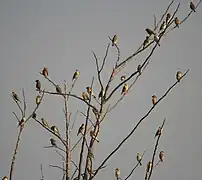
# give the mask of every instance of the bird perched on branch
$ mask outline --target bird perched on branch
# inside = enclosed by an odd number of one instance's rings
[[[37,95],[36,100],[36,105],[38,106],[40,104],[41,100],[41,96]]]
[[[138,161],[140,166],[142,166],[141,159],[142,161],[142,157],[141,153],[138,152],[137,155],[137,161]]]
[[[99,141],[91,129],[90,134],[90,136],[95,140],[98,142],[99,142]]]
[[[56,126],[52,126],[51,129],[54,133],[60,136],[59,130]]]
[[[143,48],[147,47],[150,42],[149,36],[146,36],[146,37],[143,43]]]
[[[160,27],[159,32],[163,32],[166,28],[166,23],[167,22],[163,21]]]
[[[120,179],[120,170],[121,169],[117,168],[115,170],[115,176],[117,179],[118,180]]]
[[[180,82],[182,77],[182,74],[179,70],[176,75],[176,78],[178,82]]]
[[[62,94],[62,90],[60,86],[58,85],[56,85],[56,92],[60,94]]]
[[[156,132],[154,139],[155,138],[158,136],[161,136],[162,132],[162,127],[160,126]]]
[[[76,80],[79,76],[80,72],[76,69],[76,70],[73,76],[72,81]]]
[[[87,93],[92,96],[92,97],[96,99],[96,97],[93,92],[92,88],[88,86],[87,88],[86,86]]]
[[[36,119],[36,115],[37,117],[36,112],[33,112],[32,114],[32,118],[35,119]]]
[[[195,5],[191,0],[190,5],[190,7],[192,11],[196,12],[196,10],[194,9],[196,9]]]
[[[52,146],[56,147],[57,146],[56,141],[55,139],[51,138],[50,141]]]
[[[175,17],[174,21],[177,28],[178,27],[179,28],[180,21],[179,21],[178,17]]]
[[[152,97],[152,101],[153,105],[156,105],[157,101],[157,99],[156,95],[153,95]]]
[[[22,103],[21,102],[18,96],[15,92],[12,92],[12,96],[14,100],[14,101],[18,102]]]
[[[79,129],[77,135],[77,137],[80,133],[83,134],[84,126],[84,124],[82,124]]]
[[[20,121],[18,125],[18,128],[20,126],[24,126],[24,123],[26,119],[25,118],[24,116]]]
[[[159,39],[159,37],[156,33],[154,36],[154,40],[158,45],[159,46],[160,46]]]
[[[48,77],[48,69],[49,68],[45,67],[44,68],[42,71],[42,73],[45,78]]]
[[[171,14],[169,13],[167,13],[166,18],[166,25],[168,25],[170,21],[171,18]]]
[[[84,99],[85,101],[88,100],[89,100],[89,99],[88,95],[84,92],[82,94],[83,101]]]
[[[151,171],[152,167],[152,162],[150,160],[147,165],[147,167],[146,172],[149,173]]]
[[[104,95],[105,91],[103,90],[101,90],[98,96],[98,99],[104,97]]]
[[[122,89],[121,96],[122,94],[126,95],[128,92],[129,87],[128,84],[124,84],[123,88]]]
[[[160,151],[159,156],[160,163],[161,162],[165,161],[164,160],[164,151]]]
[[[41,82],[38,80],[34,81],[36,82],[36,90],[39,91],[40,94],[41,90]]]
[[[147,28],[145,30],[151,37],[151,35],[155,35],[155,34],[151,29]]]
[[[49,125],[47,121],[43,118],[41,118],[42,123],[45,127],[49,128]]]
[[[6,176],[4,176],[2,180],[8,180],[8,177]]]
[[[118,39],[117,35],[114,35],[113,39],[112,40],[112,46],[116,45],[118,41]]]

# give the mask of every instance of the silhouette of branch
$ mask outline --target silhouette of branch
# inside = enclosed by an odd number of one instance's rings
[[[65,171],[65,169],[57,165],[49,165],[50,167],[57,168],[63,171]]]
[[[109,158],[113,156],[119,149],[131,136],[143,121],[143,120],[149,116],[152,111],[160,101],[162,101],[167,95],[179,82],[177,80],[165,93],[157,102],[156,105],[152,106],[148,112],[141,118],[132,130],[121,142],[113,151],[109,154],[99,166],[95,172],[94,175],[95,178],[95,176],[103,165],[109,160]],[[189,70],[188,70],[183,74],[182,78],[187,74]],[[91,177],[90,180],[94,178],[93,177]]]
[[[43,170],[42,165],[41,163],[40,168],[41,176],[41,180],[44,180]]]

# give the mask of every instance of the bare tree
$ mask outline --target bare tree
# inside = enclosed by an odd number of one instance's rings
[[[13,112],[14,115],[19,123],[19,130],[10,168],[9,175],[9,180],[13,180],[13,172],[17,154],[21,139],[21,135],[29,120],[33,120],[55,137],[55,139],[51,138],[49,147],[54,147],[56,152],[60,157],[63,162],[61,166],[51,164],[50,167],[60,169],[63,175],[62,178],[68,180],[77,179],[90,180],[94,179],[101,169],[106,170],[106,164],[119,150],[141,125],[141,124],[153,111],[181,81],[187,74],[189,70],[185,72],[176,71],[176,79],[173,79],[173,82],[161,97],[151,94],[151,98],[152,106],[132,128],[128,135],[122,139],[118,145],[113,150],[97,167],[94,167],[95,161],[94,157],[95,155],[94,147],[96,143],[99,143],[99,134],[102,130],[102,122],[107,118],[109,113],[117,107],[117,106],[131,90],[134,85],[150,64],[152,55],[154,54],[156,49],[163,43],[163,38],[176,30],[180,31],[181,26],[197,9],[202,0],[195,4],[190,5],[190,10],[186,16],[181,20],[176,16],[180,6],[179,2],[174,9],[174,11],[171,15],[170,10],[174,4],[174,0],[172,0],[158,21],[154,14],[154,27],[151,29],[147,27],[144,31],[147,35],[140,46],[133,54],[122,60],[120,57],[121,51],[118,45],[118,35],[114,35],[113,37],[109,37],[109,42],[107,45],[104,57],[101,61],[93,50],[92,54],[95,60],[95,67],[97,71],[96,77],[92,77],[91,84],[87,87],[85,91],[80,94],[73,94],[72,91],[76,84],[80,74],[80,70],[75,70],[70,87],[65,80],[63,88],[51,79],[51,75],[48,71],[48,67],[44,67],[40,74],[44,78],[53,86],[54,91],[48,90],[46,88],[42,90],[40,80],[36,80],[36,89],[39,93],[36,98],[36,106],[30,115],[27,115],[27,104],[24,90],[22,90],[22,99],[14,92],[11,94],[13,99],[20,111],[20,113]],[[56,125],[50,126],[48,122],[42,117],[37,117],[37,111],[40,107],[41,103],[45,103],[44,98],[42,98],[47,95],[56,96],[63,99],[64,105],[65,129],[65,137],[62,137],[60,132]],[[115,173],[115,178],[127,180],[131,177],[137,167],[140,166],[145,169],[145,179],[150,180],[153,171],[157,165],[163,161],[164,157],[164,153],[162,150],[159,154],[159,161],[157,161],[155,166],[156,156],[161,136],[166,119],[166,117],[163,122],[159,127],[155,135],[156,141],[153,153],[146,166],[142,166],[141,160],[146,152],[138,152],[137,157],[137,164],[133,167],[131,169],[130,173],[123,175],[118,167],[114,167]],[[80,112],[85,118],[85,123],[79,127],[75,127],[78,129],[77,137],[79,134],[80,138],[72,147],[70,144],[71,134],[76,119],[69,110],[69,99],[72,98],[85,104],[87,108],[86,112]],[[146,49],[150,51],[133,72],[128,76],[122,75],[119,83],[115,85],[112,83],[118,76],[131,62],[135,60],[140,53],[144,53]],[[103,80],[102,75],[105,68],[109,52],[112,48],[117,50],[117,55],[114,61],[114,65],[107,80]],[[71,157],[71,153],[80,146],[79,161],[75,162]],[[94,92],[95,82],[97,80],[100,92],[96,95]],[[121,94],[118,99],[112,101],[112,97],[117,93]],[[40,167],[41,175],[41,179],[44,179],[46,175],[43,173],[42,164]],[[86,138],[89,133],[90,139]],[[3,180],[8,179],[6,175]],[[60,141],[61,146],[57,145]],[[78,114],[79,110],[75,113]]]

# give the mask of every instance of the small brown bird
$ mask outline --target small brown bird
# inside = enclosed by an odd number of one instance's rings
[[[92,88],[88,86],[87,88],[86,86],[87,93],[96,99],[96,97],[93,92]]]
[[[143,43],[143,48],[147,47],[150,42],[149,36],[146,36],[146,37]]]
[[[56,92],[60,94],[62,94],[62,90],[60,86],[58,85],[56,85]]]
[[[178,18],[178,17],[175,17],[174,21],[177,28],[178,27],[179,29],[180,21]]]
[[[2,180],[8,180],[8,177],[6,176],[4,176]]]
[[[126,95],[128,92],[128,88],[129,90],[128,84],[124,84],[123,88],[122,89],[121,96],[122,94]]]
[[[15,92],[12,92],[12,96],[13,98],[16,102],[20,102],[21,104],[21,102],[18,96]]]
[[[190,3],[190,7],[192,11],[196,12],[195,8],[196,8],[194,3],[191,1]]]
[[[157,130],[154,138],[158,137],[156,136],[161,136],[162,132],[162,128],[160,127],[159,126],[158,130]]]
[[[38,90],[40,94],[41,90],[41,82],[38,80],[34,81],[36,82],[36,86],[37,92]]]
[[[90,100],[89,99],[88,95],[84,92],[82,93],[82,97],[86,102],[86,100]]]
[[[36,100],[36,105],[38,106],[40,104],[41,100],[41,96],[37,95]]]
[[[138,152],[137,155],[137,161],[138,161],[140,166],[142,166],[141,159],[142,161],[142,157],[141,153]]]
[[[83,134],[84,126],[84,124],[82,124],[79,129],[77,135],[77,137],[80,133]]]
[[[116,45],[118,41],[118,39],[117,35],[114,35],[113,39],[112,40],[112,46]]]
[[[56,147],[57,146],[56,141],[55,139],[51,138],[50,141],[52,146]]]
[[[20,126],[24,126],[24,123],[26,119],[25,118],[24,116],[19,123],[18,126],[19,127]]]
[[[104,92],[105,94],[104,90],[101,90],[98,96],[98,99],[104,97]]]
[[[125,74],[124,76],[123,74],[120,79],[122,81],[124,81],[126,78]]]
[[[121,169],[117,168],[115,170],[115,177],[118,179],[116,180],[120,179],[120,170]]]
[[[140,75],[141,75],[141,65],[138,65],[137,70]]]
[[[44,126],[49,128],[49,125],[47,121],[43,118],[41,118],[42,123]]]
[[[152,101],[153,105],[156,105],[157,101],[157,99],[156,95],[153,95],[152,97]]]
[[[147,28],[145,30],[151,37],[151,35],[155,35],[155,34],[151,29]]]
[[[76,69],[76,70],[73,76],[72,81],[76,80],[79,76],[80,72]]]
[[[32,113],[32,118],[35,119],[36,119],[37,116],[35,112]]]
[[[168,25],[170,21],[171,17],[171,14],[169,12],[166,16],[166,25]]]
[[[182,77],[182,74],[179,70],[176,75],[176,78],[178,82],[180,82]]]
[[[54,133],[59,135],[60,136],[59,130],[56,126],[52,126],[51,129]]]
[[[151,170],[152,166],[152,162],[150,160],[147,165],[147,169],[146,170],[148,174]]]
[[[45,67],[44,68],[42,71],[42,73],[45,78],[48,77],[48,69],[49,68]]]
[[[95,141],[99,142],[99,141],[91,129],[90,134],[90,135]]]
[[[160,162],[163,162],[164,160],[164,151],[160,151],[159,156]]]

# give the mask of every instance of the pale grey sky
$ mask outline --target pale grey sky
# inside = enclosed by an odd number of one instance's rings
[[[144,28],[153,27],[153,14],[159,17],[170,2],[169,0],[143,0],[139,1],[127,0],[77,1],[61,0],[57,1],[53,0],[5,0],[0,2],[0,81],[1,85],[0,102],[0,112],[1,116],[0,127],[0,177],[8,175],[15,142],[17,137],[17,122],[12,113],[18,110],[11,99],[10,94],[13,90],[20,94],[21,89],[25,88],[28,104],[29,113],[34,106],[36,93],[34,79],[40,79],[43,87],[52,88],[38,73],[46,65],[49,69],[50,77],[61,86],[66,78],[70,83],[74,69],[79,69],[81,75],[73,92],[79,94],[91,83],[92,76],[96,76],[95,65],[91,50],[95,51],[99,58],[103,57],[108,41],[108,36],[118,35],[119,40],[118,44],[121,51],[121,60],[132,54],[139,46],[146,34]],[[158,126],[166,116],[167,120],[158,151],[165,150],[165,162],[153,171],[153,179],[181,179],[185,180],[192,179],[200,179],[202,175],[201,169],[202,165],[202,143],[201,139],[202,115],[202,98],[201,94],[202,86],[201,55],[202,7],[200,6],[182,26],[164,38],[152,57],[152,62],[143,74],[124,101],[111,113],[103,124],[99,137],[100,143],[95,145],[95,165],[99,165],[102,161],[128,133],[136,123],[151,107],[151,96],[155,94],[160,97],[175,80],[175,75],[178,70],[184,71],[191,69],[182,81],[168,96],[164,101],[160,103],[127,143],[108,161],[106,170],[99,173],[96,179],[114,179],[114,169],[120,166],[122,177],[126,176],[136,162],[136,152],[149,149],[143,161],[144,167],[138,168],[131,179],[144,179],[146,163],[151,159],[154,143],[153,137]],[[52,136],[33,121],[30,121],[25,129],[22,138],[14,172],[14,179],[27,179],[34,180],[40,178],[40,164],[43,163],[45,179],[53,180],[61,177],[61,172],[57,169],[52,169],[47,165],[51,164],[60,165],[60,157],[51,149],[43,149],[50,144],[49,140]],[[57,124],[63,134],[64,127],[64,116],[62,110],[63,104],[59,98],[46,96],[43,104],[37,114],[40,119],[43,115],[52,124]],[[111,47],[106,70],[102,80],[107,81],[107,73],[115,61],[116,51]],[[181,6],[177,15],[181,20],[189,11],[189,0],[180,0]],[[85,107],[82,103],[70,100],[70,109],[74,114],[77,110],[85,111]],[[135,69],[148,52],[147,50],[122,73],[130,72]],[[79,114],[72,135],[72,145],[77,141],[76,132],[78,127],[85,119]],[[77,149],[72,155],[73,160],[77,161],[79,150]],[[119,97],[118,92],[114,99]],[[95,93],[100,90],[95,88]]]

